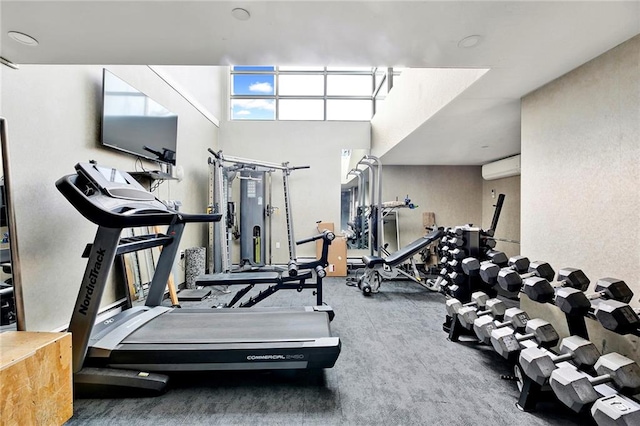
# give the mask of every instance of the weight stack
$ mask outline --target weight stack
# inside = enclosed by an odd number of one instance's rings
[[[185,274],[186,288],[191,289],[195,289],[196,287],[195,283],[197,277],[205,273],[205,269],[206,249],[203,247],[193,247],[185,249]]]

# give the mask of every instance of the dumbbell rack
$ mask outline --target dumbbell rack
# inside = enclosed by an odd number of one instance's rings
[[[445,244],[450,243],[454,244],[456,248],[461,250],[464,257],[475,257],[482,261],[489,259],[486,255],[487,249],[482,242],[486,238],[489,233],[469,224],[469,225],[458,226],[449,230],[447,239],[445,239]],[[497,291],[483,282],[478,275],[466,275],[462,270],[460,261],[455,262],[449,261],[445,266],[448,272],[448,276],[462,277],[459,281],[449,286],[445,291],[446,294],[459,300],[464,303],[471,301],[471,294],[476,291],[483,291],[490,297],[496,297]],[[446,316],[443,326],[443,330],[449,334],[449,339],[453,341],[458,341],[460,336],[467,335],[473,336],[474,332],[467,330],[459,324],[456,318]],[[444,258],[451,249],[442,248]]]
[[[475,334],[473,330],[469,330],[463,327],[457,316],[452,317],[447,315],[445,319],[445,323],[443,325],[443,330],[448,332],[448,340],[455,342],[459,341],[460,337],[465,336],[471,336],[475,338]]]
[[[621,424],[640,424],[640,401],[632,395],[636,388],[628,387],[619,389],[607,383],[609,374],[587,363],[575,364],[572,358],[565,357],[568,352],[561,347],[559,353],[554,352],[540,340],[534,341],[524,340],[520,342],[522,348],[543,347],[555,358],[556,368],[566,368],[578,370],[584,376],[588,376],[594,391],[599,397],[594,403],[585,397],[569,400],[571,405],[560,397],[556,388],[551,389],[549,380],[531,379],[525,372],[523,361],[507,358],[514,370],[520,393],[515,406],[524,411],[533,411],[539,402],[550,400],[554,395],[572,410],[581,412],[590,406],[591,414],[598,425]],[[546,278],[533,276],[525,279],[521,291],[531,297],[527,287],[537,280],[546,282],[550,297],[543,300],[531,298],[540,303],[559,303],[558,291],[566,289],[569,296],[564,296],[563,303],[568,303],[571,309],[559,308],[565,313],[571,336],[581,337],[588,340],[585,318],[589,317],[598,321],[606,329],[621,334],[640,335],[640,314],[627,303],[634,294],[625,292],[620,284],[621,280],[613,278],[603,278],[599,280],[594,293],[585,295],[589,283],[588,278],[579,276],[582,272],[574,268],[564,268],[558,275],[557,281],[563,285],[553,288]],[[467,320],[462,319],[456,314],[451,314],[447,303],[447,315],[443,327],[448,334],[449,340],[456,341],[463,335],[472,336],[473,332],[463,325]],[[468,226],[455,228],[449,231],[450,238],[464,238],[464,242],[456,240],[450,245],[467,252],[474,241],[474,237],[483,235],[472,233],[477,230]],[[456,280],[457,288],[449,289],[451,293],[463,295],[465,291],[469,294],[478,289],[467,275],[464,282]],[[478,246],[477,257],[486,256],[481,239]],[[616,416],[625,416],[627,423],[619,423]],[[476,341],[485,342],[479,333]],[[579,380],[567,375],[565,380]],[[463,304],[472,306],[467,298]],[[462,253],[454,253],[450,256],[456,257]],[[503,322],[499,327],[509,326]],[[494,350],[500,351],[494,344]],[[445,253],[450,249],[443,249]],[[558,382],[552,384],[557,387]],[[542,290],[531,290],[537,292]]]
[[[470,225],[456,227],[451,231],[449,241],[456,241],[456,247],[464,253],[464,257],[475,257],[484,260],[481,255],[480,240],[481,229],[473,227]],[[450,295],[465,303],[469,301],[470,297],[473,292],[481,289],[493,297],[496,294],[490,294],[492,290],[484,288],[482,281],[477,277],[464,275],[461,268],[460,262],[449,262],[449,267],[453,273],[464,276],[464,279],[449,288]]]
[[[470,227],[471,225],[458,226],[448,231],[448,239],[444,240],[453,244],[464,253],[464,257],[477,257],[479,254],[479,229]],[[461,276],[465,278],[460,283],[451,285],[447,289],[448,295],[457,299],[463,303],[467,303],[471,300],[472,288],[475,287],[473,281],[474,277],[464,275],[459,261],[448,261],[447,266],[450,271],[449,276]],[[443,330],[449,333],[449,339],[452,341],[458,341],[461,335],[473,335],[469,331],[462,327],[456,316],[452,317],[447,315],[443,324]],[[445,251],[452,251],[446,249],[445,247]]]
[[[588,297],[585,293],[589,285],[590,281],[581,270],[573,268],[564,268],[559,271],[557,280],[563,284],[554,288],[548,281],[538,278],[529,279],[525,280],[523,291],[530,299],[540,303],[547,303],[556,304],[565,315],[570,335],[577,335],[588,340],[588,335],[585,318],[590,318],[599,322],[604,328],[619,334],[629,334],[640,336],[640,317],[628,304],[632,296],[625,293],[619,294],[622,290],[615,290],[607,295],[607,290],[600,296],[594,299]],[[618,281],[613,284],[617,288],[620,283],[626,288],[625,282],[611,278],[605,278],[597,281],[596,292],[604,291],[605,287],[611,280]],[[593,300],[598,300],[597,304],[593,306]]]
[[[523,411],[533,411],[538,403],[543,400],[545,395],[549,395],[550,390],[544,391],[542,386],[521,372],[520,368],[516,365],[514,368],[518,382],[520,393],[516,406],[519,409]]]
[[[443,289],[444,293],[459,300],[464,303],[470,301],[470,297],[473,292],[479,290],[485,291],[490,297],[494,297],[498,294],[491,286],[487,287],[477,276],[470,277],[463,274],[460,262],[463,258],[473,257],[481,261],[487,260],[486,253],[494,248],[496,242],[494,237],[505,198],[505,194],[499,194],[489,230],[484,230],[471,224],[447,228],[438,248],[441,272],[439,280],[447,283]],[[462,252],[462,256],[450,260],[450,253],[455,247]],[[444,263],[442,259],[448,259]],[[455,240],[455,244],[450,243]]]
[[[516,407],[523,411],[534,411],[538,403],[547,400],[552,400],[554,395],[548,384],[542,385],[538,383],[523,372],[519,362],[514,365],[514,370],[518,383],[520,394],[516,403]],[[599,389],[608,395],[616,391],[606,385],[600,385]],[[550,349],[546,349],[556,357],[560,354],[552,353]],[[587,371],[592,374],[592,368]],[[566,364],[566,361],[561,363],[557,365]]]

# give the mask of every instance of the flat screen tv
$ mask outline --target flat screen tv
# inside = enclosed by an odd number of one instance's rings
[[[177,115],[107,70],[103,69],[102,115],[101,124],[101,143],[105,146],[135,155],[153,161],[175,165],[175,161],[177,138]]]

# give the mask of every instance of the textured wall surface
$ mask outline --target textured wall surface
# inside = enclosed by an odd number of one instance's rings
[[[640,35],[626,42],[524,98],[522,105],[522,253],[532,258],[547,259],[556,269],[568,266],[582,268],[593,283],[599,278],[610,276],[624,279],[636,293],[632,305],[640,307],[640,224],[638,217],[640,200]],[[632,345],[609,334],[596,337],[604,347],[631,347],[637,358],[638,340],[631,339]],[[536,310],[532,302],[524,301],[523,306]]]
[[[482,188],[481,168],[474,166],[383,166],[382,184],[383,190],[383,201],[403,200],[408,195],[412,203],[420,207],[413,209],[402,208],[396,210],[399,216],[400,234],[400,246],[405,246],[426,233],[422,225],[422,212],[434,212],[437,226],[454,226],[470,223],[478,225],[482,222],[482,202],[481,198]]]
[[[12,166],[27,329],[48,331],[67,325],[86,263],[80,256],[86,243],[92,242],[96,227],[83,218],[55,188],[54,183],[61,176],[72,173],[76,162],[93,160],[129,171],[136,170],[135,157],[102,147],[99,142],[102,66],[22,66],[18,72],[4,73],[2,98],[4,112],[10,127]],[[147,94],[179,115],[177,162],[185,170],[183,182],[168,181],[160,185],[156,195],[161,199],[182,200],[184,211],[201,212],[206,211],[208,174],[206,148],[217,144],[217,128],[146,66],[108,66],[110,70],[133,86]],[[205,246],[207,229],[202,225],[187,226],[181,247]],[[106,303],[113,302],[116,292],[110,287],[102,301]],[[144,163],[145,168],[157,170],[158,164]],[[181,282],[183,278],[177,276],[176,281]]]
[[[640,296],[640,224],[638,220],[640,199],[640,36],[631,40],[535,92],[523,100],[522,121],[522,251],[530,256],[548,259],[555,267],[568,266],[581,267],[594,280],[599,277],[614,276],[627,280]]]

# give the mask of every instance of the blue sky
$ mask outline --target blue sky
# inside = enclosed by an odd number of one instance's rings
[[[273,95],[275,88],[275,77],[273,74],[269,75],[253,74],[235,74],[233,77],[233,95]],[[232,119],[271,120],[275,119],[275,101],[262,99],[232,100]],[[275,67],[235,67],[234,69],[238,71],[273,71]]]

